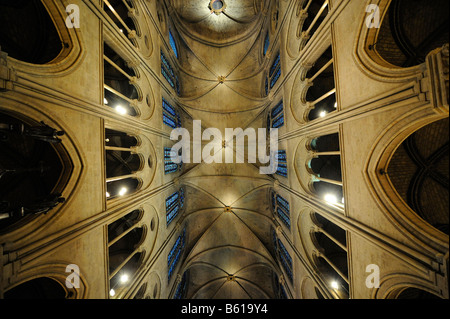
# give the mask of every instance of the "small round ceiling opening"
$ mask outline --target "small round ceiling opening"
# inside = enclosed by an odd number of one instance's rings
[[[211,0],[209,6],[210,11],[211,9],[211,13],[215,13],[217,15],[221,15],[219,14],[223,13],[226,8],[226,4],[225,1],[221,0]]]

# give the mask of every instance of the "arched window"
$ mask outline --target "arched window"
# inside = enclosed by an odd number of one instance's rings
[[[46,8],[40,0],[2,0],[0,3],[0,46],[2,51],[7,52],[9,56],[18,60],[35,64],[45,64],[49,63],[59,56],[64,47],[58,32]]]
[[[304,46],[315,33],[322,23],[328,14],[329,10],[328,4],[328,0],[307,0],[304,5],[302,9],[305,14],[306,12],[306,18],[303,24],[302,29],[302,36],[303,42],[301,50]]]
[[[169,84],[171,88],[175,90],[178,95],[180,95],[180,85],[178,77],[168,59],[161,49],[161,72],[163,76]]]
[[[311,141],[309,148],[311,156],[311,159],[308,163],[308,168],[312,176],[312,184],[314,192],[317,196],[332,204],[336,204],[343,205],[345,201],[343,191],[343,181],[341,167],[341,160],[339,142],[339,136],[337,133],[316,138]]]
[[[65,299],[67,298],[67,293],[63,286],[58,282],[51,278],[45,277],[39,277],[41,278],[32,279],[9,290],[4,293],[4,298],[7,299]]]
[[[145,235],[145,228],[140,226],[139,222],[142,216],[142,211],[133,211],[108,226],[108,255],[109,269],[110,291],[110,297],[118,296],[129,284],[132,278],[142,263],[143,253],[140,246],[144,239]]]
[[[340,154],[340,150],[339,137],[338,133],[333,133],[335,134],[331,134],[318,137],[312,140],[310,144],[311,150],[317,153],[318,154],[323,154],[327,153],[329,155],[336,155]]]
[[[162,99],[163,115],[163,123],[173,129],[180,128],[182,125],[180,116],[176,109],[164,98]]]
[[[449,1],[443,0],[426,1],[422,0],[407,1],[403,0],[392,0],[379,30],[378,36],[375,42],[371,44],[370,48],[378,53],[384,60],[393,65],[401,67],[411,67],[423,63],[428,53],[435,49],[440,47],[449,42]]]
[[[448,235],[449,233],[449,170],[448,166],[449,156],[449,117],[432,123],[420,129],[408,137],[395,152],[391,160],[387,169],[387,174],[396,191],[407,205],[421,218],[440,231]]]
[[[290,206],[288,201],[278,194],[274,192],[272,192],[272,206],[273,214],[279,218],[286,227],[290,230],[291,226],[290,213]]]
[[[166,225],[169,226],[172,221],[178,216],[184,207],[184,190],[182,187],[180,190],[174,193],[167,198],[165,203],[166,205]]]
[[[269,32],[267,32],[265,37],[264,42],[263,53],[265,57],[268,51],[270,46],[270,37]]]
[[[176,58],[178,58],[179,57],[178,52],[178,50],[175,39],[171,30],[169,30],[169,39],[170,45]]]
[[[166,175],[180,171],[182,168],[182,163],[178,164],[173,162],[172,159],[173,150],[171,148],[167,147],[165,147],[164,150],[164,170]],[[176,154],[177,157],[180,154]]]
[[[119,131],[106,128],[105,132],[105,136],[106,140],[105,139],[106,147],[109,148],[113,148],[130,149],[134,147],[138,146],[138,141],[135,137]]]
[[[275,234],[275,240],[277,252],[277,255],[281,264],[282,268],[292,284],[293,280],[293,261],[291,256],[282,242]]]
[[[304,102],[308,103],[307,116],[309,121],[319,118],[325,117],[329,113],[336,111],[337,109],[336,91],[333,65],[334,61],[331,47],[329,47],[315,63],[313,67],[308,71],[306,80],[308,84],[306,87],[307,91]]]
[[[109,241],[111,241],[117,238],[122,234],[129,230],[133,227],[139,222],[142,217],[142,211],[140,210],[136,210],[119,219],[112,223],[113,224],[108,225],[108,237]]]
[[[133,69],[129,67],[127,62],[109,46],[104,42],[104,105],[111,107],[119,114],[123,115],[138,116],[137,103],[139,99],[139,95],[136,84],[136,74]]]
[[[141,170],[144,164],[140,155],[138,155],[132,145],[136,145],[137,138],[129,136],[125,133],[109,129],[105,129],[105,163],[107,192],[106,195],[107,200],[109,200],[131,194],[135,192],[139,189],[140,183],[139,179],[135,175],[135,173]]]
[[[316,226],[314,230],[313,237],[316,248],[317,265],[323,277],[339,298],[349,298],[349,292],[348,265],[346,232],[319,214],[315,213],[313,216],[313,220]]]
[[[279,128],[283,126],[284,126],[285,122],[284,111],[284,106],[283,101],[280,101],[269,113],[267,117],[267,127],[268,131],[272,128]]]
[[[117,26],[118,30],[126,36],[134,46],[137,46],[137,42],[135,40],[137,33],[137,28],[134,21],[129,15],[129,14],[133,8],[133,3],[129,0],[103,0],[104,4],[104,10],[113,21],[116,26]]]
[[[276,155],[277,169],[276,174],[283,177],[287,178],[288,176],[287,159],[287,155],[285,150],[279,150],[281,151],[277,151]]]
[[[44,122],[37,123],[33,121],[25,122],[7,114],[0,113],[0,228],[2,229],[11,225],[22,219],[44,214],[61,205],[66,200],[61,195],[66,178],[61,178],[66,170],[71,170],[70,163],[62,162],[59,152],[63,150],[61,137],[65,133],[51,127]]]
[[[280,53],[278,53],[271,66],[266,83],[269,85],[268,91],[272,90],[281,76],[281,58]]]
[[[167,258],[168,266],[168,281],[170,281],[179,262],[184,251],[186,240],[186,229],[184,229],[179,236],[170,251]]]
[[[282,283],[280,279],[276,273],[274,273],[273,276],[274,285],[272,285],[276,288],[275,293],[276,299],[284,300],[289,299],[286,289],[285,285]]]
[[[416,300],[420,299],[431,300],[435,299],[439,300],[441,299],[439,296],[417,288],[406,288],[399,294],[398,295],[396,299],[412,299]]]
[[[187,289],[187,272],[185,272],[182,277],[180,282],[177,287],[174,295],[173,298],[174,299],[178,300],[183,299],[185,298]]]

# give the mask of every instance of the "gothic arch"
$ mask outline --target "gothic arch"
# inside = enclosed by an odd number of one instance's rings
[[[444,115],[437,115],[431,110],[425,107],[417,109],[401,118],[395,123],[386,128],[374,146],[366,162],[364,172],[365,178],[368,188],[384,214],[390,219],[393,224],[402,233],[411,238],[416,238],[420,240],[422,249],[430,250],[436,254],[448,251],[448,235],[446,235],[432,226],[411,209],[395,188],[389,176],[388,168],[395,153],[405,140],[415,132],[432,123],[449,117]]]
[[[413,275],[403,274],[396,274],[394,275],[388,275],[380,279],[380,287],[374,290],[372,294],[372,299],[398,299],[405,290],[412,289],[416,289],[430,295],[434,295],[437,299],[441,298],[445,298],[440,291],[436,291],[436,286],[432,283],[428,282],[422,278]]]
[[[5,295],[7,295],[9,291],[22,287],[26,288],[27,284],[35,280],[44,278],[47,282],[51,282],[52,289],[57,289],[57,298],[73,299],[83,299],[87,296],[88,288],[87,282],[83,274],[83,270],[79,268],[79,281],[76,283],[79,284],[79,288],[70,288],[66,286],[66,281],[72,272],[68,272],[68,266],[71,265],[70,262],[65,262],[57,261],[53,263],[30,267],[29,269],[21,271],[17,276],[17,280],[5,289]],[[46,297],[46,296],[37,297],[35,296],[31,298],[41,299]],[[48,298],[56,298],[54,295],[47,297]],[[75,284],[75,280],[71,282]],[[45,290],[41,290],[41,292],[45,292]]]
[[[381,28],[367,28],[366,21],[369,16],[365,11],[361,10],[362,14],[360,28],[354,45],[353,56],[357,65],[363,73],[378,81],[396,83],[408,81],[415,79],[423,72],[425,71],[426,66],[424,63],[415,65],[408,67],[397,67],[388,62],[375,50]],[[370,5],[375,5],[379,7],[380,19],[380,23],[382,24],[388,13],[391,4],[394,0],[378,0],[374,1],[367,1],[366,8]]]
[[[61,167],[61,171],[54,184],[49,191],[48,195],[53,194],[59,194],[67,200],[62,204],[66,206],[70,205],[70,197],[77,191],[77,187],[80,183],[83,176],[84,158],[77,141],[73,139],[74,134],[67,129],[62,121],[58,119],[48,117],[42,111],[44,108],[37,104],[27,105],[11,100],[0,99],[2,106],[0,113],[28,127],[34,126],[39,127],[43,126],[42,122],[55,130],[64,132],[60,143],[46,143],[55,153],[59,161]],[[20,246],[23,239],[29,234],[43,229],[45,225],[58,219],[61,205],[51,209],[47,215],[30,215],[20,219],[2,230],[5,240],[14,242],[14,247]],[[17,112],[18,109],[26,110],[26,112]]]
[[[58,54],[46,59],[42,62],[34,61],[27,62],[13,57],[8,57],[8,63],[16,70],[35,76],[58,77],[66,75],[74,70],[82,61],[85,54],[84,41],[80,32],[75,28],[68,28],[65,23],[68,16],[65,1],[59,0],[42,0],[42,10],[46,10],[53,26],[58,37],[57,41],[60,41],[61,49]],[[80,7],[80,14],[82,17],[82,11],[83,7]],[[27,19],[21,16],[20,19]]]

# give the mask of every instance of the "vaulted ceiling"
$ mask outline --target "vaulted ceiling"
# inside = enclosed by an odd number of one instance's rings
[[[272,234],[273,222],[269,199],[274,181],[272,177],[260,174],[258,167],[252,164],[203,164],[191,165],[181,179],[186,189],[187,256],[182,270],[187,270],[188,280],[187,298],[274,298],[276,294],[278,267],[272,245]],[[201,120],[203,128],[217,127],[224,134],[224,128],[264,127],[261,114],[270,102],[263,92],[264,72],[269,63],[263,53],[264,38],[270,22],[268,13],[278,1],[260,0],[225,0],[226,9],[218,15],[211,12],[209,0],[165,0],[173,29],[175,29],[182,47],[179,59],[181,70],[180,77],[183,89],[180,103],[194,120]]]

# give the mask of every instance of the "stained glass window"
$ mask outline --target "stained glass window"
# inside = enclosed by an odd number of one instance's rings
[[[169,253],[167,258],[168,264],[168,279],[170,282],[170,280],[179,261],[183,252],[185,245],[186,229],[184,229],[177,239],[175,243]]]
[[[178,77],[175,73],[169,61],[166,57],[162,51],[161,52],[161,72],[164,77],[171,87],[175,90],[176,90],[177,94],[180,94],[180,84],[178,78]]]
[[[180,190],[176,192],[170,196],[166,199],[166,220],[167,226],[176,218],[183,207],[184,205],[184,191],[185,190],[181,189]]]
[[[284,126],[285,122],[284,115],[284,106],[283,101],[281,101],[272,109],[268,116],[268,124],[267,129],[274,128],[279,128],[283,126]]]
[[[268,51],[270,44],[270,40],[269,33],[267,33],[265,38],[264,45],[264,55],[266,55]]]
[[[182,163],[178,164],[173,162],[172,159],[173,150],[170,148],[166,147],[165,149],[164,147],[164,162],[165,174],[169,174],[174,173],[182,169]]]
[[[279,52],[273,63],[270,69],[268,77],[266,79],[266,94],[267,96],[269,90],[270,90],[274,87],[281,76],[281,57]]]
[[[293,263],[292,259],[290,255],[280,239],[278,239],[279,257],[280,255],[281,264],[291,282],[293,281],[293,272],[292,274]]]
[[[291,225],[290,216],[290,209],[289,202],[281,196],[277,194],[273,193],[272,196],[272,207],[274,215],[278,216],[285,226],[290,229]]]
[[[175,39],[171,31],[169,31],[169,38],[170,46],[171,46],[174,53],[176,57],[177,59],[178,57],[178,50],[176,44]]]
[[[176,128],[180,128],[181,126],[181,119],[178,113],[175,109],[167,100],[163,98],[162,100],[163,116],[163,120],[164,124],[174,129]]]
[[[276,156],[277,164],[278,162],[276,174],[281,176],[284,177],[288,177],[287,158],[286,152],[285,150],[281,150],[277,152]]]
[[[187,285],[187,277],[186,273],[184,273],[181,281],[178,285],[175,293],[173,299],[178,299],[176,300],[183,299],[185,296]]]

